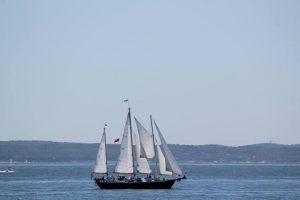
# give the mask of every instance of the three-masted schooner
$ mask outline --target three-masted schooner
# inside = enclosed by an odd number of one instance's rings
[[[120,154],[113,173],[109,176],[107,164],[106,139],[106,130],[104,125],[104,131],[100,143],[95,166],[92,175],[92,177],[96,184],[102,189],[171,189],[175,181],[179,181],[185,178],[159,129],[155,121],[154,122],[156,129],[160,139],[160,145],[154,136],[152,118],[150,115],[152,133],[150,134],[135,117],[139,137],[138,141],[132,129],[130,108],[128,108],[128,112],[121,144]],[[155,160],[155,165],[154,170],[150,167],[149,163],[151,160]]]

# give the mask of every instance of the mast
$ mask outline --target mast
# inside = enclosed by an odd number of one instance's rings
[[[150,115],[151,128],[153,140],[154,150],[155,165],[155,174],[154,175],[158,174],[157,173],[157,160],[155,148],[155,141],[153,128],[152,115]]]
[[[132,164],[133,166],[133,172],[134,176],[136,175],[136,171],[134,158],[133,151],[133,139],[132,135],[133,137],[132,131],[131,116],[130,107],[128,107],[128,111],[129,115],[128,113],[129,118],[129,122],[130,132],[131,141],[132,151],[131,150],[133,162]]]
[[[106,128],[107,124],[105,122],[104,126],[103,131],[104,129],[105,143],[105,149],[107,150],[106,138]],[[107,167],[107,151],[106,152],[105,150],[106,156],[106,163],[105,163]],[[106,173],[106,174],[108,178],[108,169]]]

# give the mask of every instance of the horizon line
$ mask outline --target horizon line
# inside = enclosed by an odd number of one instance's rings
[[[288,144],[284,144],[269,142],[266,142],[262,143],[257,143],[241,145],[233,146],[233,145],[215,144],[211,143],[213,144],[175,144],[167,143],[170,145],[178,145],[195,146],[206,146],[210,145],[219,146],[236,147],[246,146],[257,145],[267,144],[278,145],[289,146],[296,145],[300,145],[300,143]],[[95,143],[87,142],[68,142],[60,141],[42,140],[0,140],[0,142],[45,142],[62,143],[67,143],[84,144],[99,144],[99,142],[93,142]],[[114,143],[106,143],[109,144],[116,145],[120,145],[121,143],[116,144]]]

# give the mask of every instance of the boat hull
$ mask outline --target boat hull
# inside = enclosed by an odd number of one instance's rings
[[[12,171],[0,170],[0,173],[15,173],[15,171]]]
[[[176,180],[176,179],[160,181],[148,182],[105,182],[95,179],[96,184],[102,189],[171,189],[171,188]]]

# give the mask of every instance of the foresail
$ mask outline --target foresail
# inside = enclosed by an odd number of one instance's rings
[[[130,121],[129,114],[128,114],[125,126],[122,140],[121,145],[119,158],[116,165],[115,170],[116,173],[132,173],[134,172],[133,167],[132,147],[131,140],[130,125]]]
[[[154,158],[154,148],[153,139],[153,135],[148,132],[141,124],[135,117],[135,119],[139,135],[141,147],[141,155],[146,158],[150,159]]]
[[[156,145],[158,160],[157,158],[159,165],[159,171],[161,175],[172,175],[172,172],[166,170],[166,163],[165,156],[164,156],[162,151],[159,145],[158,144]]]
[[[160,138],[162,149],[166,159],[166,169],[175,173],[175,174],[182,175],[182,172],[177,163],[175,158],[171,152],[167,144],[158,127],[155,121],[154,122],[155,126]]]
[[[106,152],[106,136],[105,132],[104,132],[101,139],[97,155],[96,162],[94,169],[94,173],[107,173]]]
[[[142,157],[141,156],[140,147],[140,143],[136,140],[136,136],[135,138],[135,142],[136,146],[135,144],[136,150],[137,170],[139,173],[143,173],[150,174],[151,172],[152,171],[146,158]]]

